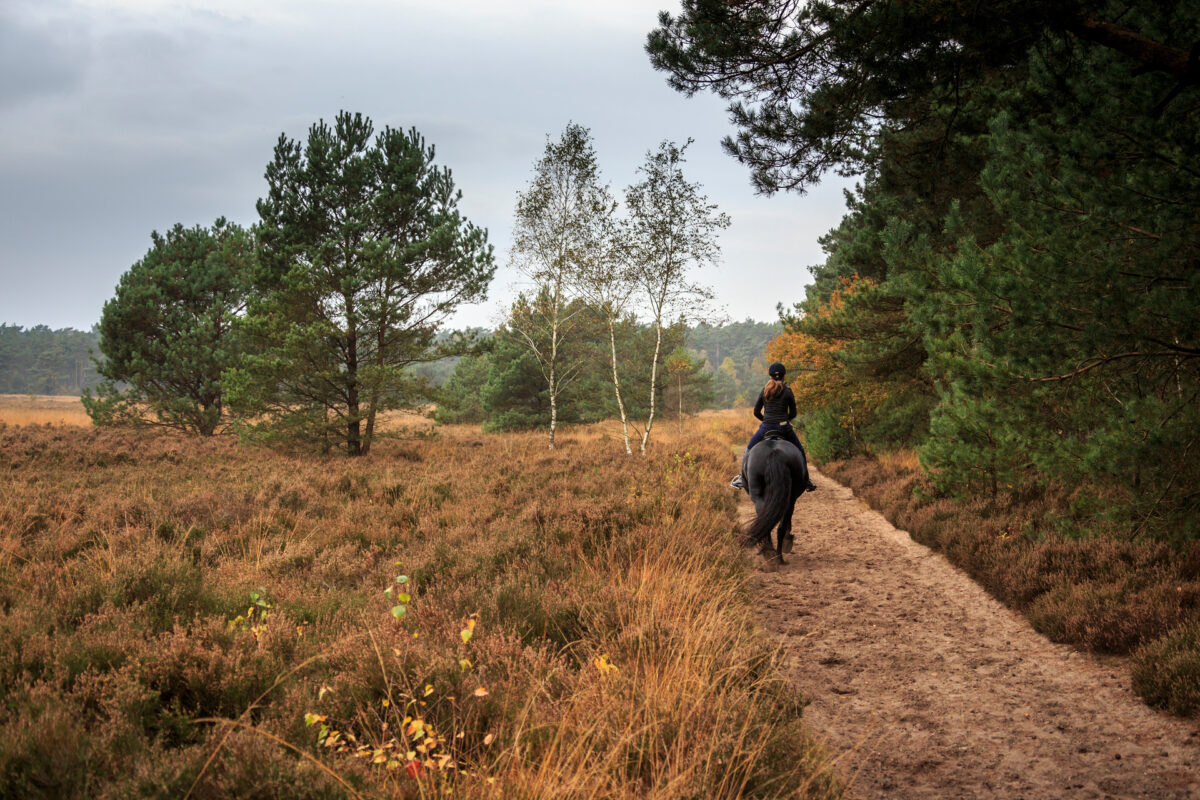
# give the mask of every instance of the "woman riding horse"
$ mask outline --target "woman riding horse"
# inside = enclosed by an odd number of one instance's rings
[[[805,451],[790,422],[798,414],[793,391],[783,382],[786,372],[783,363],[775,362],[768,369],[769,380],[760,393],[754,408],[754,416],[762,422],[746,447],[747,454],[769,432],[775,431],[780,437],[796,446],[806,463],[807,459]],[[731,487],[738,489],[746,489],[743,475],[740,471],[730,482]],[[806,479],[805,491],[814,491],[818,488],[810,480]]]

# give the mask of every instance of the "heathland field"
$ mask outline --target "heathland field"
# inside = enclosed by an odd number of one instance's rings
[[[735,542],[735,498],[719,486],[746,431],[740,415],[694,417],[681,436],[665,429],[648,458],[626,457],[608,427],[572,429],[551,452],[541,434],[480,435],[477,429],[449,427],[383,440],[363,459],[280,453],[216,439],[59,426],[0,426],[0,682],[5,736],[0,737],[0,797],[701,797],[837,796],[824,760],[801,725],[802,700],[788,684],[780,656],[755,623],[746,558]]]
[[[12,425],[37,425],[41,424],[64,425],[79,427],[91,427],[92,423],[77,396],[53,395],[30,395],[0,394],[0,423]]]

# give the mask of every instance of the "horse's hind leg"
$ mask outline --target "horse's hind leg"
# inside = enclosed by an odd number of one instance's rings
[[[788,537],[786,523],[786,514],[785,520],[780,523],[776,532],[776,546],[774,555],[780,565],[786,564],[783,557],[785,552],[790,552],[790,547],[786,547],[786,538]]]
[[[790,554],[793,550],[794,540],[792,533],[792,519],[794,508],[795,498],[793,498],[784,515],[779,528],[780,548],[781,552]]]

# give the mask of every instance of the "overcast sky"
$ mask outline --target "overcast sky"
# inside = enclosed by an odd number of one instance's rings
[[[450,167],[463,194],[462,212],[487,230],[501,264],[487,304],[462,309],[455,325],[492,325],[514,290],[516,277],[507,267],[514,198],[527,183],[548,135],[557,138],[570,120],[590,127],[604,178],[618,192],[636,179],[635,169],[660,141],[695,139],[685,171],[734,222],[722,236],[723,264],[700,274],[732,319],[774,320],[776,303],[801,300],[809,266],[823,260],[817,239],[841,219],[845,182],[833,177],[806,195],[755,196],[746,169],[722,152],[719,140],[730,131],[723,102],[712,96],[686,98],[668,88],[664,75],[652,69],[642,47],[660,8],[676,8],[666,0],[341,0],[0,0],[0,322],[86,329],[96,322],[118,279],[149,247],[151,230],[211,223],[220,215],[248,226],[256,220],[255,201],[265,193],[264,169],[280,132],[301,140],[316,119],[330,120],[342,109],[364,113],[380,127],[416,127],[437,150],[437,163]]]

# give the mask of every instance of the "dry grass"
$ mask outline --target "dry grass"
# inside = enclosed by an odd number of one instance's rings
[[[1091,524],[1082,531],[1072,512],[1073,497],[1052,487],[1034,493],[959,501],[937,496],[910,452],[877,457],[859,457],[823,465],[824,470],[850,487],[897,526],[909,531],[914,539],[941,551],[1003,602],[1027,615],[1034,627],[1053,640],[1108,654],[1131,655],[1135,689],[1148,702],[1187,716],[1200,710],[1200,589],[1200,542],[1167,543],[1142,536],[1131,536],[1113,525]]]
[[[92,427],[91,419],[84,410],[79,398],[71,396],[39,395],[9,395],[0,394],[0,424],[13,425],[57,425],[81,427]]]
[[[384,440],[364,459],[302,457],[169,435],[38,427],[0,429],[0,654],[5,736],[0,738],[0,795],[7,797],[363,797],[694,798],[838,796],[828,767],[800,724],[802,701],[786,683],[784,666],[755,623],[744,555],[734,544],[734,499],[722,486],[744,427],[727,414],[694,418],[682,438],[665,431],[648,458],[625,457],[610,425],[566,431],[553,452],[537,434],[481,436],[476,428],[443,428],[416,438]]]

